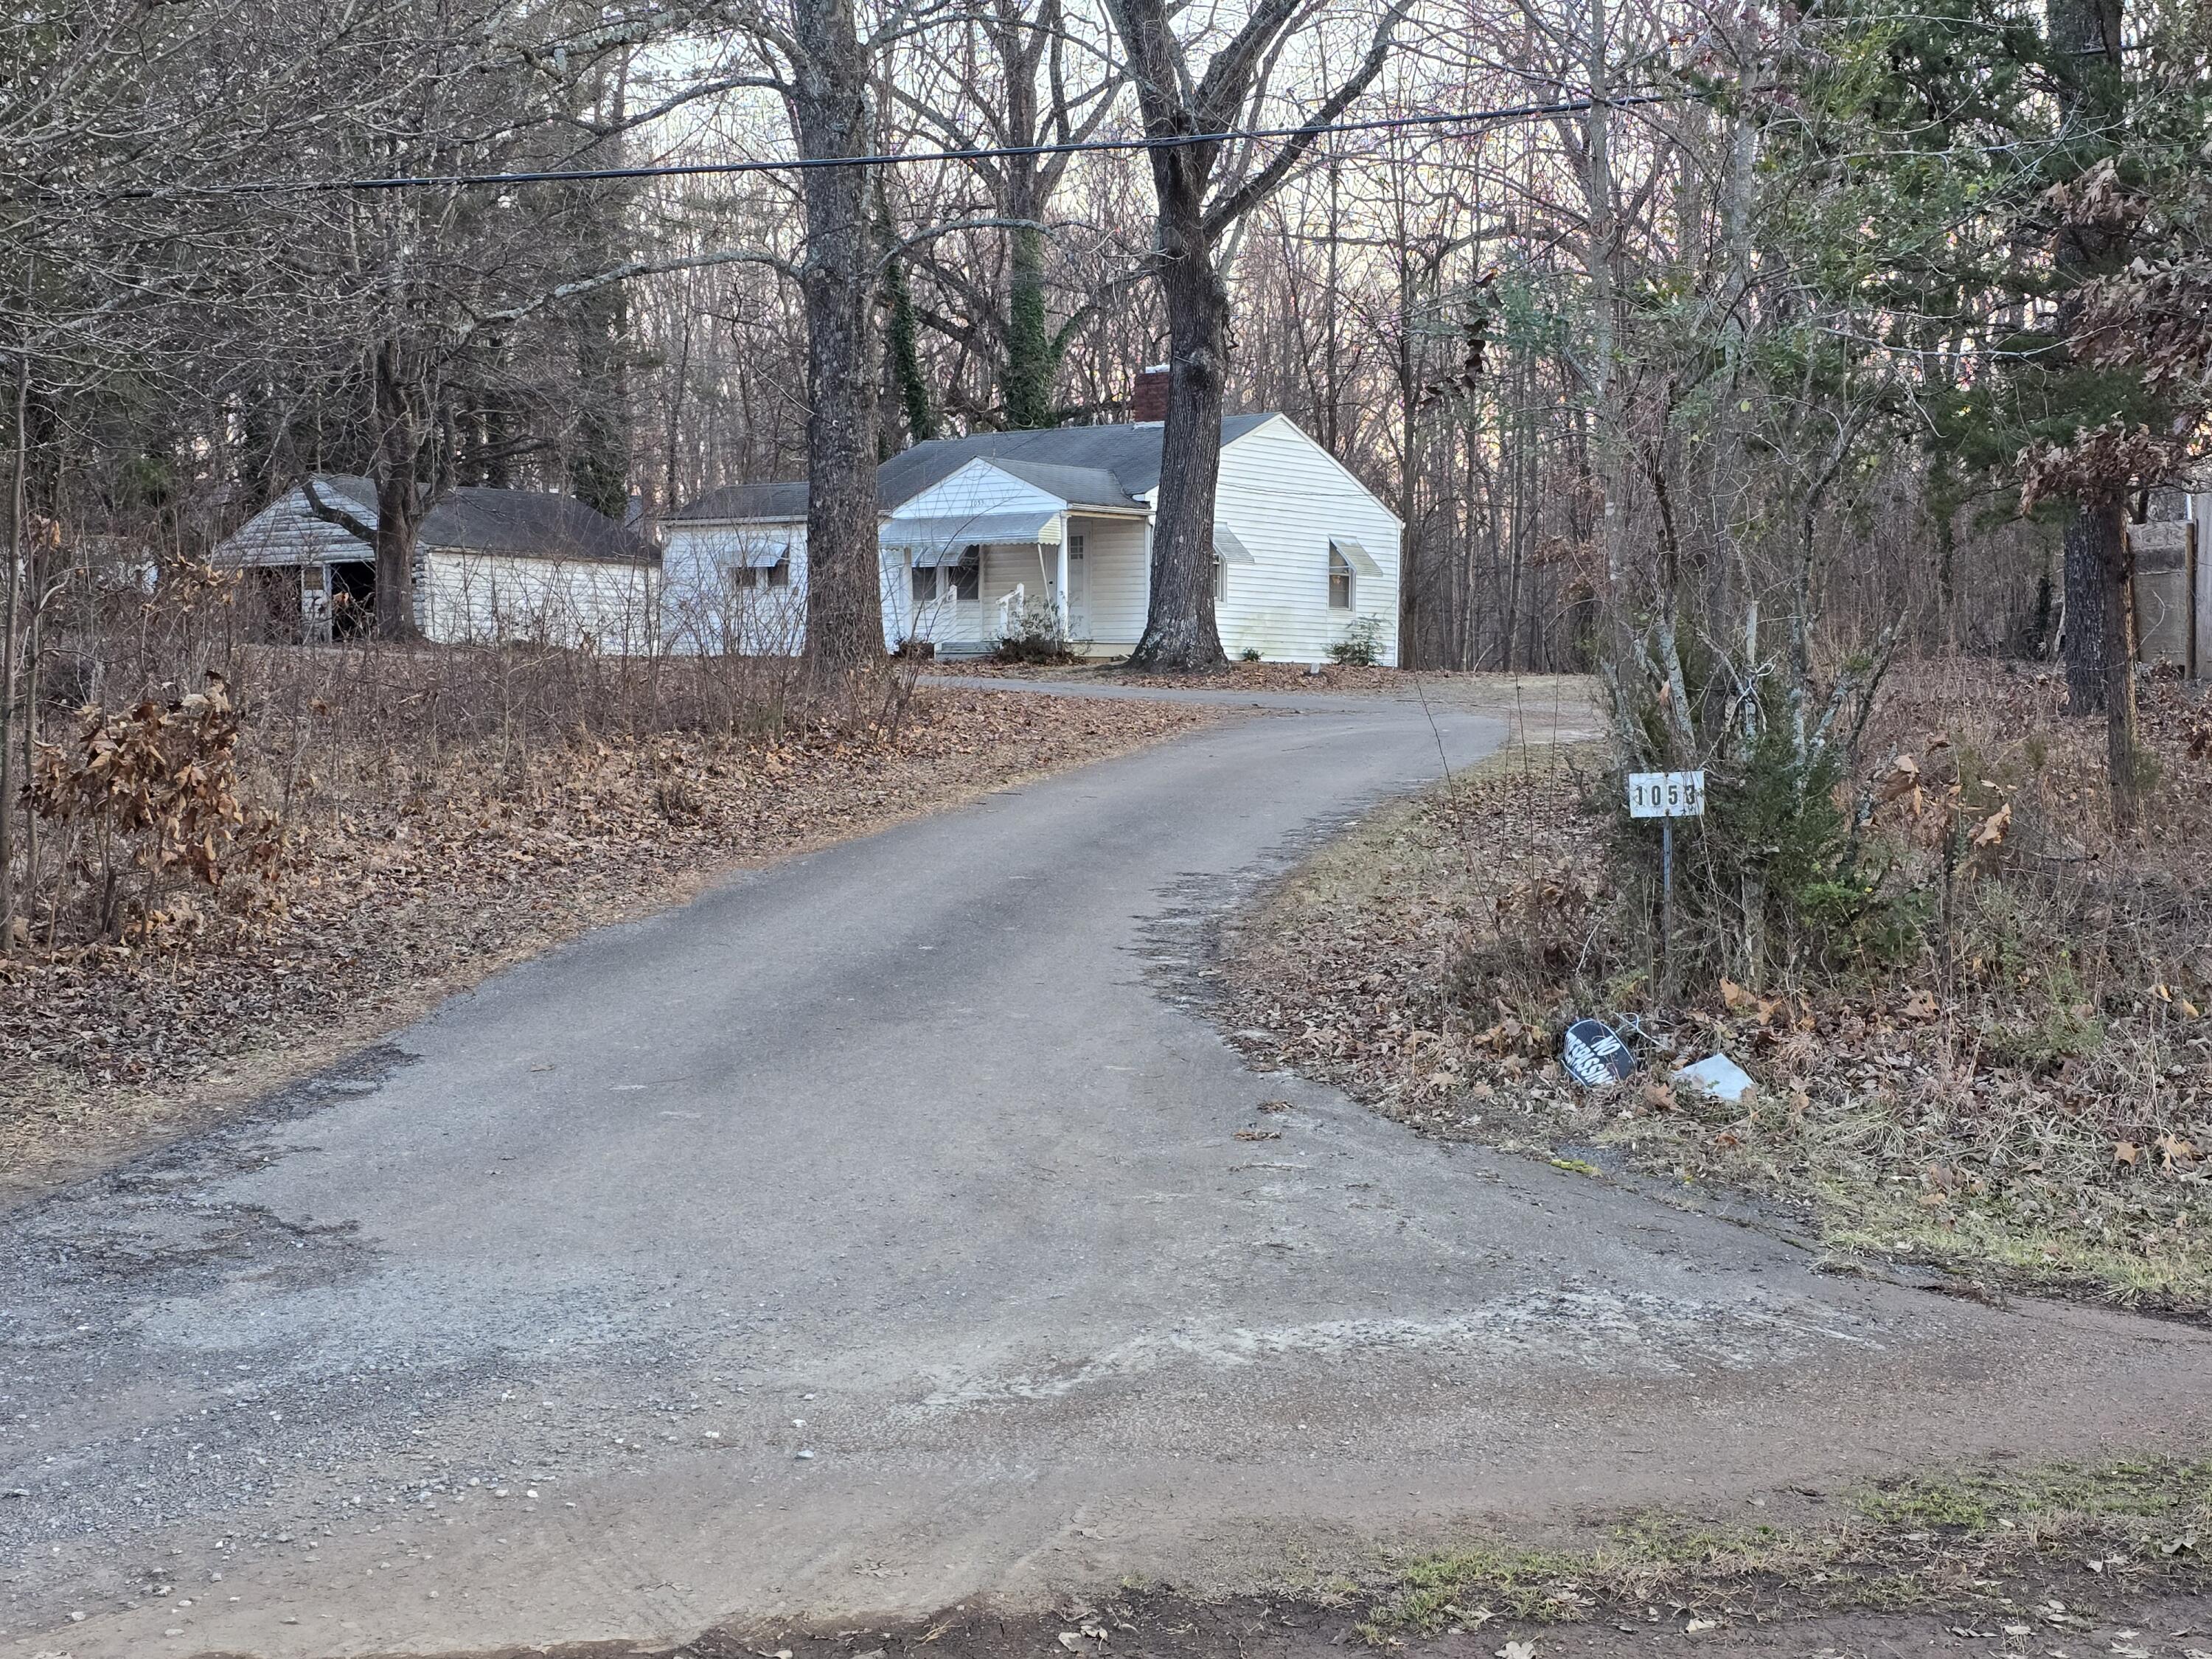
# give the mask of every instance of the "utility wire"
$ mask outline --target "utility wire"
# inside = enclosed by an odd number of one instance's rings
[[[1228,130],[1213,132],[832,157],[659,164],[604,168],[289,180],[276,179],[179,187],[141,186],[119,193],[125,197],[144,198],[167,194],[252,195],[495,186],[546,183],[576,183],[802,171],[840,167],[884,167],[945,161],[967,161],[1078,153],[1151,151],[1239,140],[1267,140],[1454,125],[1488,126],[1588,112],[1595,107],[1630,107],[1662,102],[1668,94],[1645,94],[1466,111],[1374,118],[1318,125]]]

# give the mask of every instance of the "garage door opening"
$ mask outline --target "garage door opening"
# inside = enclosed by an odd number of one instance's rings
[[[330,566],[331,636],[334,641],[365,637],[373,631],[374,615],[375,567],[372,561],[333,562]]]

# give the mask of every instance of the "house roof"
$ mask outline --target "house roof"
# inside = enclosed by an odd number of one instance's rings
[[[1103,467],[1058,465],[992,456],[981,459],[988,466],[1032,486],[1073,507],[1086,507],[1141,512],[1144,505],[1122,483],[1114,472]]]
[[[1077,506],[1130,509],[1142,505],[1137,498],[1157,488],[1162,470],[1164,424],[1148,422],[984,433],[919,443],[881,465],[878,472],[878,505],[890,512],[975,459],[988,459],[1010,473]],[[708,492],[673,515],[674,521],[730,521],[804,516],[808,485],[795,482],[732,486]],[[1224,417],[1220,439],[1224,447],[1275,416],[1264,413]]]
[[[634,562],[655,557],[653,544],[641,535],[571,497],[561,494],[466,485],[449,491],[434,505],[417,530],[417,543],[423,547],[517,556]],[[347,507],[373,527],[377,520],[376,490],[370,479],[355,475],[316,474],[313,481],[319,495],[342,497]]]
[[[689,520],[805,520],[808,510],[809,487],[805,481],[730,485],[714,489],[670,515],[672,521]]]

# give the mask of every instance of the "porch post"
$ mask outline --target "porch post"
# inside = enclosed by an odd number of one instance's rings
[[[1059,531],[1057,605],[1059,635],[1063,642],[1069,637],[1068,580],[1069,515],[1064,512],[1059,517]]]

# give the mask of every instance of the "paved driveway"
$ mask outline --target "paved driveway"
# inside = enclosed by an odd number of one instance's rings
[[[1325,1090],[1251,1073],[1181,996],[1203,921],[1351,811],[1494,745],[1499,728],[1467,711],[1335,702],[1249,720],[741,878],[678,912],[596,935],[453,1001],[384,1050],[226,1130],[0,1220],[0,1540],[5,1574],[0,1652],[110,1656],[431,1652],[590,1637],[679,1638],[734,1613],[915,1609],[1142,1571],[1199,1583],[1480,1516],[1552,1516],[1587,1504],[1713,1501],[1986,1447],[2050,1452],[2202,1431],[2206,1341],[2177,1327],[2033,1304],[2006,1311],[1815,1272],[1806,1254],[1760,1231],[1666,1208],[1528,1162],[1417,1140]]]

